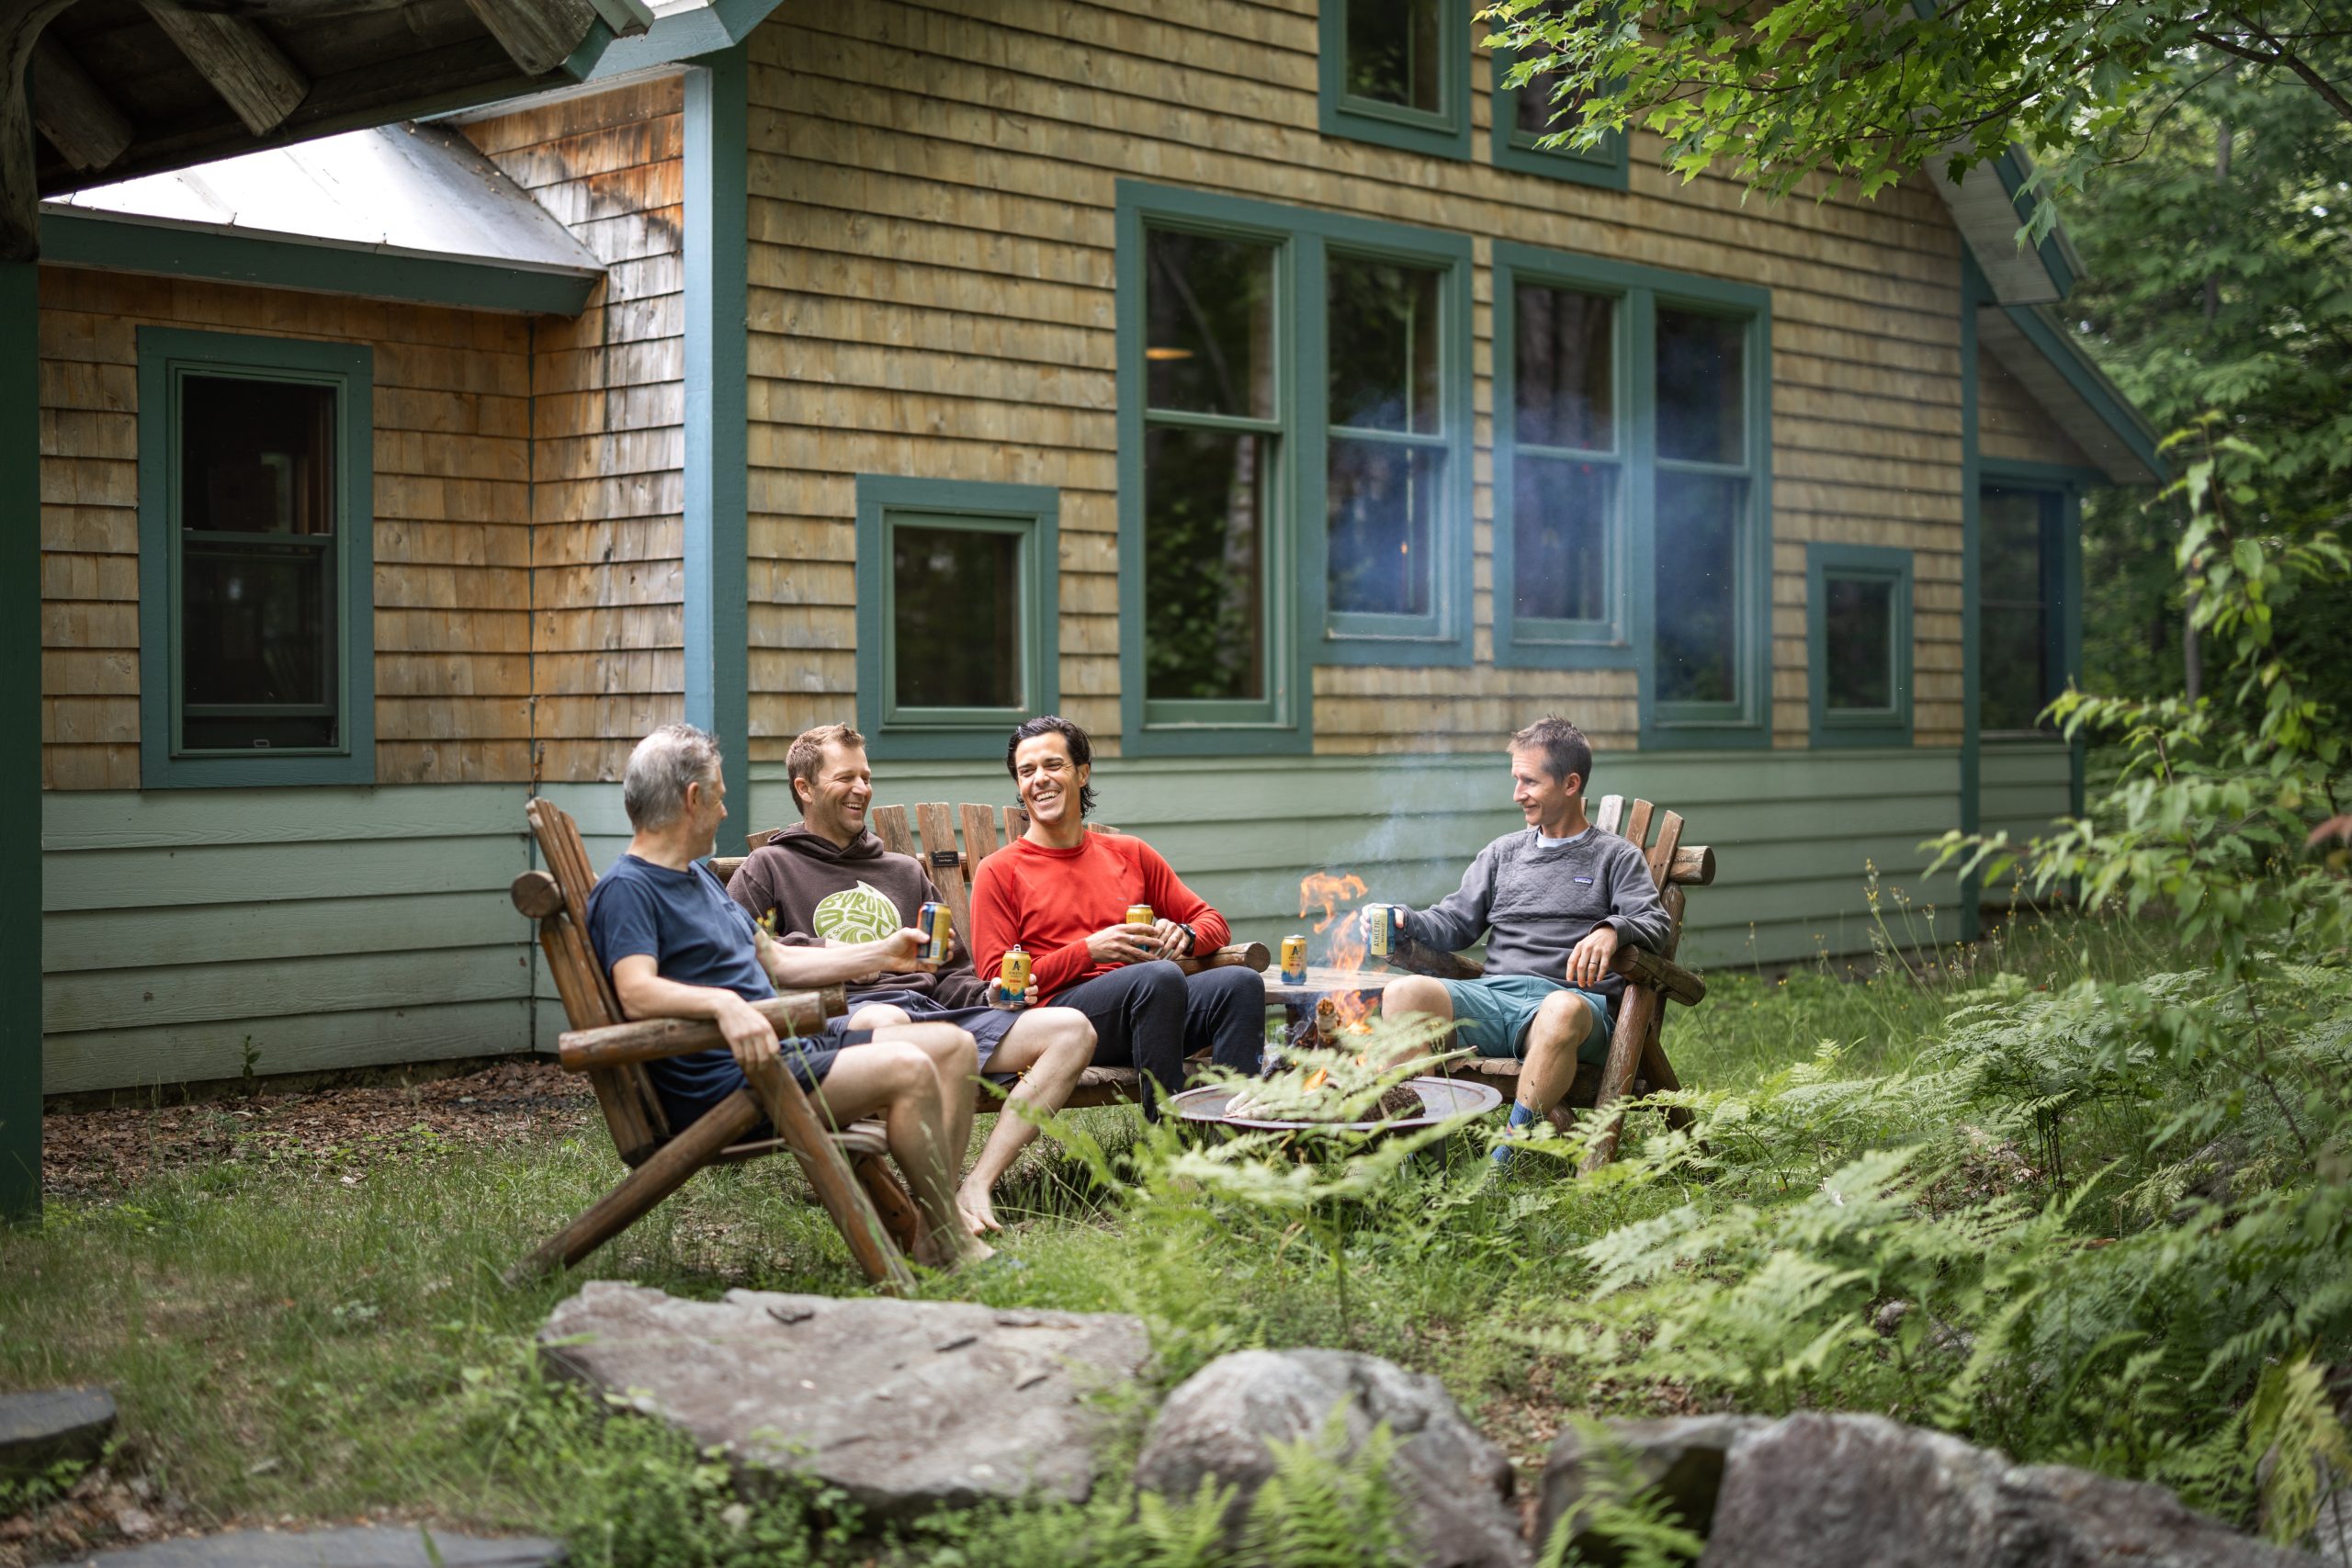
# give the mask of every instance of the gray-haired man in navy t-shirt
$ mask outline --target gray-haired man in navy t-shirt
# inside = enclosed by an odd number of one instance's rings
[[[718,1024],[728,1047],[653,1064],[648,1068],[674,1125],[679,1127],[740,1088],[777,1069],[782,1051],[775,1029],[750,1003],[775,996],[777,985],[803,989],[846,981],[876,970],[914,967],[923,933],[906,929],[876,942],[829,947],[786,947],[771,941],[729,897],[702,860],[713,851],[717,826],[727,816],[718,748],[709,735],[689,725],[657,729],[634,749],[624,781],[624,804],[634,831],[626,854],[598,881],[588,900],[588,934],[628,1017],[707,1019]],[[971,1034],[949,1023],[910,1023],[899,1009],[864,1009],[811,1048],[796,1040],[789,1068],[836,1126],[874,1115],[885,1120],[892,1155],[908,1175],[928,1226],[914,1250],[918,1262],[946,1268],[989,1256],[956,1203],[954,1178],[970,1133],[977,1058]],[[843,1049],[870,1030],[872,1042]]]
[[[1455,1021],[1457,1042],[1484,1056],[1519,1059],[1522,1064],[1510,1124],[1516,1129],[1546,1115],[1573,1086],[1578,1060],[1603,1061],[1615,1005],[1623,987],[1610,966],[1620,942],[1657,950],[1668,938],[1669,919],[1638,845],[1589,824],[1582,802],[1592,757],[1584,735],[1563,718],[1546,717],[1511,737],[1513,797],[1528,825],[1481,850],[1455,892],[1427,910],[1403,912],[1406,931],[1428,946],[1449,952],[1487,937],[1485,974],[1478,979],[1450,981],[1417,976],[1397,979],[1384,991],[1383,1012],[1392,1018],[1418,1015]]]

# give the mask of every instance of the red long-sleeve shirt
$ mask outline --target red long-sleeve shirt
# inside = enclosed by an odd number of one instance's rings
[[[1186,887],[1159,853],[1133,836],[1089,832],[1077,849],[1048,849],[1023,838],[981,862],[975,874],[971,901],[971,942],[977,971],[983,979],[994,979],[1006,949],[1017,943],[1029,952],[1042,1000],[1117,966],[1096,962],[1085,945],[1088,935],[1123,920],[1131,903],[1148,903],[1156,917],[1194,927],[1197,953],[1205,954],[1227,943],[1230,927],[1219,913]]]

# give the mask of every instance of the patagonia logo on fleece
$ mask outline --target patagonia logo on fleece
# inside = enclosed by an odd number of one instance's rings
[[[1593,883],[1593,878],[1589,876],[1573,876],[1572,881],[1577,884],[1589,886]]]

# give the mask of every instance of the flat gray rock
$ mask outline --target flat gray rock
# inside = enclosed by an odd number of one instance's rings
[[[741,1465],[804,1472],[844,1492],[870,1516],[885,1519],[1035,1491],[1077,1501],[1091,1492],[1103,1417],[1087,1395],[1134,1380],[1149,1357],[1142,1324],[1126,1315],[1003,1310],[970,1303],[834,1298],[733,1290],[719,1303],[694,1303],[620,1281],[594,1281],[556,1307],[540,1333],[544,1357],[558,1369],[684,1429],[700,1446],[724,1446]]]
[[[1702,1568],[2313,1568],[2317,1559],[2267,1544],[2184,1506],[2168,1490],[2058,1466],[2021,1466],[1954,1438],[1871,1416],[1805,1414],[1740,1435],[1729,1450]]]
[[[18,1480],[38,1476],[59,1461],[96,1461],[117,1420],[117,1408],[109,1393],[102,1387],[85,1386],[0,1394],[0,1479]]]
[[[308,1531],[233,1531],[210,1536],[173,1540],[101,1553],[85,1560],[109,1568],[432,1568],[436,1559],[426,1548],[424,1526],[377,1526]],[[431,1544],[445,1568],[547,1568],[564,1560],[560,1543],[537,1537],[481,1538],[432,1529]]]
[[[1680,1524],[1703,1538],[1711,1529],[1728,1450],[1739,1437],[1771,1425],[1766,1417],[1719,1415],[1672,1418],[1607,1421],[1607,1443],[1591,1445],[1577,1428],[1563,1432],[1550,1450],[1540,1483],[1540,1500],[1532,1543],[1538,1552],[1544,1551],[1557,1522],[1588,1495],[1624,1486],[1624,1496],[1654,1489]],[[1623,1555],[1614,1542],[1588,1529],[1578,1529],[1570,1540],[1585,1561],[1602,1568],[1617,1563]]]
[[[1193,1497],[1206,1474],[1238,1489],[1227,1514],[1227,1532],[1237,1532],[1251,1500],[1273,1470],[1269,1440],[1289,1443],[1321,1435],[1334,1408],[1346,1411],[1344,1456],[1352,1455],[1378,1424],[1385,1422],[1397,1443],[1389,1477],[1404,1499],[1404,1523],[1418,1562],[1427,1568],[1518,1568],[1528,1557],[1510,1500],[1513,1476],[1506,1456],[1466,1422],[1440,1381],[1369,1355],[1318,1349],[1239,1352],[1218,1358],[1175,1390],[1153,1423],[1136,1468],[1136,1485],[1181,1502]]]

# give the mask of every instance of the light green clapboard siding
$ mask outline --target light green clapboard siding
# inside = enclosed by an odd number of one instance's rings
[[[1912,908],[1910,941],[1956,937],[1953,882],[1922,883],[1920,841],[1957,824],[1959,755],[1948,749],[1875,752],[1615,755],[1596,760],[1594,790],[1648,797],[1686,816],[1685,840],[1717,849],[1716,885],[1690,892],[1685,953],[1700,964],[1772,963],[1866,950],[1871,943],[1864,880],[1875,863],[1891,920],[1898,886]],[[1271,941],[1299,926],[1297,882],[1314,868],[1361,874],[1377,895],[1423,906],[1451,890],[1478,847],[1520,825],[1501,756],[1467,758],[1127,759],[1105,761],[1097,773],[1099,818],[1148,838],[1198,892],[1227,914],[1242,937]],[[877,802],[1009,802],[1011,782],[995,764],[886,763],[876,776]],[[752,828],[792,820],[789,788],[780,766],[752,768]],[[1927,926],[1928,904],[1938,905],[1936,930]]]
[[[50,793],[42,798],[44,1089],[47,1093],[236,1077],[251,1046],[256,1073],[284,1073],[521,1051],[530,1046],[529,930],[506,899],[507,884],[528,863],[521,785],[424,785],[383,787]]]
[[[1981,827],[1985,834],[2005,831],[2019,842],[2047,832],[2053,820],[2070,813],[2072,784],[2072,751],[2066,741],[2055,739],[1984,741],[1980,746]]]

